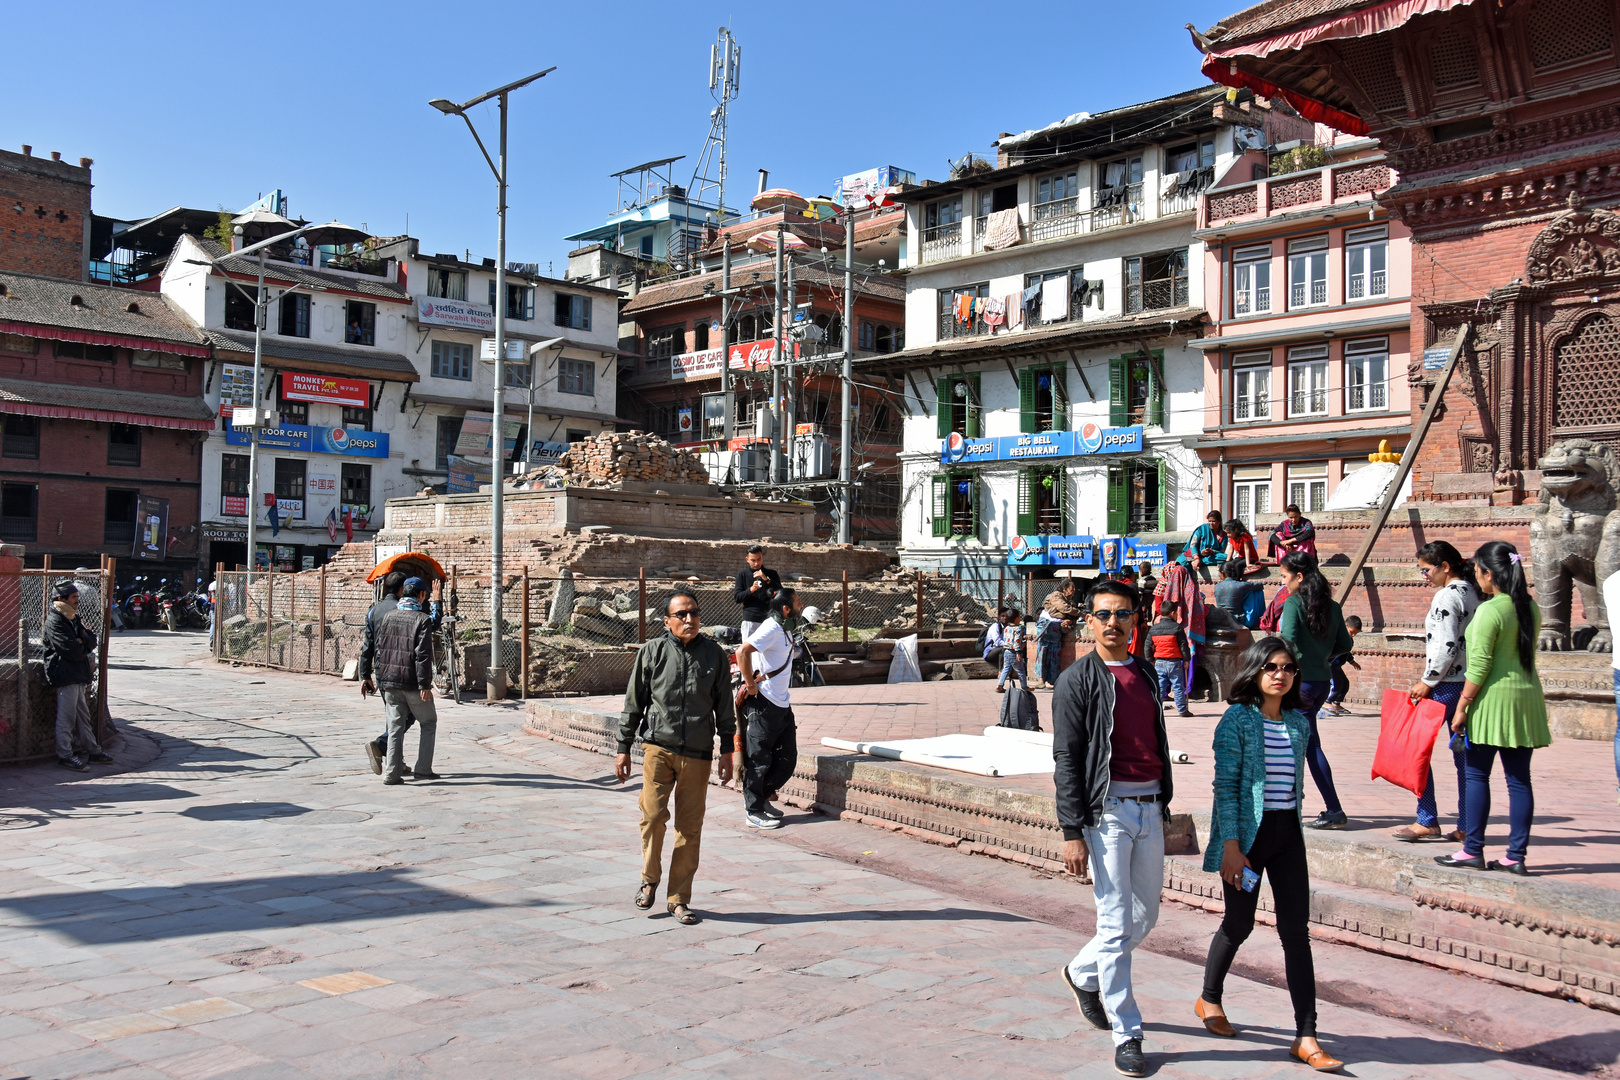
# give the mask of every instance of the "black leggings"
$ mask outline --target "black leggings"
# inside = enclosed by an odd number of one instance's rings
[[[1314,969],[1308,933],[1310,892],[1306,853],[1297,810],[1266,810],[1254,841],[1246,855],[1253,871],[1264,874],[1271,888],[1278,932],[1284,953],[1286,978],[1293,1005],[1297,1037],[1316,1037],[1316,1003]],[[1259,888],[1250,893],[1223,882],[1225,909],[1223,920],[1213,939],[1207,959],[1202,996],[1207,1003],[1221,1004],[1225,978],[1238,950],[1253,928]]]

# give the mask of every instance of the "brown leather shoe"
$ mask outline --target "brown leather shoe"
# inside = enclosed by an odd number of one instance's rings
[[[1301,1052],[1301,1044],[1299,1040],[1295,1040],[1290,1049],[1290,1055],[1296,1059],[1308,1065],[1316,1071],[1323,1072],[1331,1072],[1343,1068],[1344,1062],[1333,1058],[1324,1051],[1318,1050],[1307,1055]]]
[[[1219,1007],[1208,1004],[1201,997],[1195,1001],[1194,1010],[1196,1014],[1210,1033],[1223,1037],[1233,1037],[1238,1033],[1223,1013],[1211,1011]]]

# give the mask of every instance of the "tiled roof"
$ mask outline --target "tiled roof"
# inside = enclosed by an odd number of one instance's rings
[[[364,346],[332,346],[267,334],[263,337],[263,355],[280,367],[287,361],[303,365],[320,374],[343,374],[396,381],[415,382],[420,376],[411,361],[401,354]],[[221,358],[229,362],[240,363],[244,357],[250,361],[255,347],[253,332],[215,328],[207,331]]]
[[[266,280],[316,286],[398,302],[411,301],[410,294],[395,283],[362,275],[354,276],[329,272],[277,261],[266,261]],[[233,275],[256,278],[259,270],[257,259],[252,256],[241,258],[231,256],[219,243],[194,236],[193,239],[215,263],[218,268]]]
[[[25,274],[5,272],[0,275],[5,294],[0,297],[0,321],[64,328],[83,332],[178,343],[205,348],[208,343],[203,334],[189,324],[159,293]]]
[[[705,285],[711,285],[716,293],[720,287],[720,273],[716,271],[645,286],[622,310],[622,314],[627,315],[703,298]],[[888,276],[856,271],[856,289],[863,296],[903,303],[905,292],[903,284]],[[841,291],[843,287],[842,273],[831,273],[818,268],[796,265],[794,272],[796,284]],[[751,281],[752,270],[741,271],[733,268],[733,286]],[[761,272],[760,285],[770,285],[770,273]]]
[[[77,385],[18,380],[0,379],[0,411],[5,411],[5,404],[31,405],[124,414],[131,417],[155,417],[212,422],[215,417],[214,411],[202,398]]]
[[[1375,5],[1383,0],[1266,0],[1261,3],[1237,12],[1206,31],[1206,36],[1217,37],[1216,44],[1221,46],[1276,33],[1301,24],[1314,23],[1347,12]]]
[[[893,212],[879,215],[857,222],[855,228],[855,241],[861,243],[889,236],[904,229],[905,225],[905,210],[898,210]]]

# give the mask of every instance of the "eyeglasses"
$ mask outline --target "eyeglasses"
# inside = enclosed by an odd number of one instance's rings
[[[1122,623],[1130,621],[1137,615],[1136,611],[1128,609],[1104,609],[1087,612],[1091,617],[1102,623],[1114,621]]]
[[[1297,674],[1298,670],[1298,666],[1292,662],[1277,664],[1279,663],[1268,662],[1262,665],[1262,671],[1268,674],[1286,674],[1291,676]]]
[[[699,612],[695,609],[688,609],[680,611],[667,613],[666,618],[684,620],[695,620],[699,618]]]

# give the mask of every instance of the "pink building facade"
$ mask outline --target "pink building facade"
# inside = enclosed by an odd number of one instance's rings
[[[1239,519],[1261,536],[1292,502],[1308,514],[1326,509],[1335,489],[1387,439],[1396,452],[1404,448],[1412,427],[1408,382],[1411,274],[1409,232],[1374,202],[1374,195],[1394,185],[1397,176],[1371,142],[1358,149],[1341,144],[1333,149],[1340,159],[1324,167],[1268,177],[1264,156],[1254,152],[1226,174],[1226,183],[1201,195],[1195,236],[1205,242],[1205,304],[1212,322],[1204,338],[1191,343],[1204,352],[1205,423],[1203,435],[1188,441],[1201,457],[1207,505]]]

